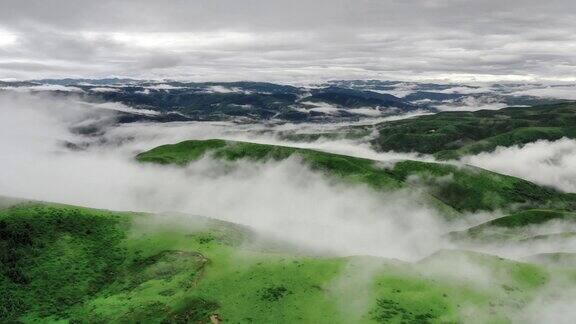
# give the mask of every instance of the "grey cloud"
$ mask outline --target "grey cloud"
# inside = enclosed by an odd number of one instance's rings
[[[25,1],[7,0],[0,2],[0,27],[19,36],[17,44],[0,46],[0,62],[27,61],[40,65],[55,60],[67,61],[69,66],[84,66],[77,73],[87,76],[118,75],[155,77],[177,77],[199,79],[289,79],[357,77],[445,77],[452,74],[491,75],[504,78],[510,75],[552,79],[576,76],[576,38],[573,34],[576,24],[571,12],[576,12],[576,3],[570,0],[522,1],[521,5],[511,1],[433,0],[377,1],[373,0],[265,1],[261,0],[239,1],[226,0],[208,1],[74,1],[70,0],[42,1]],[[156,37],[158,44],[143,47],[131,38],[115,39],[116,34]],[[64,69],[60,71],[41,70],[43,75],[66,76],[71,72]],[[19,74],[37,77],[33,70],[21,70]],[[163,37],[177,39],[176,44],[162,43]]]
[[[27,71],[56,71],[64,69],[63,67],[39,63],[19,62],[0,62],[0,70],[4,70]]]
[[[183,62],[182,57],[176,55],[172,55],[160,54],[158,55],[152,55],[146,58],[144,58],[133,68],[140,69],[162,69],[174,67],[179,66]]]

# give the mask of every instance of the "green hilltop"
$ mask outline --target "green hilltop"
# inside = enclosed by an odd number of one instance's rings
[[[559,104],[528,107],[511,107],[498,110],[484,110],[469,112],[445,112],[396,121],[387,122],[375,126],[378,131],[378,136],[371,141],[375,149],[382,151],[415,152],[431,154],[440,159],[454,159],[466,155],[492,151],[499,146],[521,145],[540,140],[557,140],[563,137],[576,138],[576,103],[563,103]]]
[[[138,161],[151,163],[185,165],[206,156],[225,161],[247,160],[257,162],[272,160],[284,160],[292,156],[298,157],[311,168],[334,178],[356,184],[363,184],[382,191],[409,188],[422,190],[430,197],[429,201],[446,213],[449,219],[462,212],[516,208],[541,208],[545,206],[550,209],[573,210],[576,206],[576,195],[567,194],[520,179],[473,167],[448,164],[406,160],[396,162],[391,165],[385,165],[376,161],[306,149],[244,142],[227,141],[215,139],[186,141],[176,144],[164,145],[139,154]]]

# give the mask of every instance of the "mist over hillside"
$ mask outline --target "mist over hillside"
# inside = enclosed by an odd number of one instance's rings
[[[1,0],[0,5],[0,324],[56,323],[60,324],[103,323],[200,324],[252,323],[345,324],[576,324],[576,35],[576,1],[420,0],[388,1],[316,0],[223,0],[155,1]]]
[[[472,251],[523,262],[541,256],[574,252],[576,226],[572,212],[576,209],[573,183],[576,175],[568,166],[575,155],[576,140],[565,138],[549,142],[537,139],[532,143],[463,156],[460,160],[439,161],[432,155],[415,152],[376,151],[373,142],[381,126],[416,122],[429,116],[408,115],[371,120],[330,123],[253,123],[143,120],[126,123],[120,122],[127,112],[111,109],[96,109],[72,96],[62,96],[52,92],[6,91],[0,95],[1,119],[0,136],[4,153],[0,161],[3,172],[0,195],[102,209],[152,213],[158,233],[196,231],[199,215],[244,226],[250,230],[250,238],[241,249],[322,257],[344,257],[363,255],[407,262],[440,258],[443,265],[421,261],[418,272],[437,278],[448,275],[494,285],[494,279],[477,271],[495,271],[490,264],[486,270],[474,270],[479,261],[475,255],[454,258],[441,254],[448,250]],[[160,151],[162,155],[149,159],[162,164],[138,162],[136,155],[156,147],[187,140],[197,140],[199,151],[191,146]],[[535,307],[538,296],[546,296],[558,278],[525,295],[520,309]],[[538,223],[527,218],[524,224],[502,233],[504,226],[489,223],[529,214],[542,215]],[[106,318],[74,307],[73,313],[56,311],[53,316],[71,316],[75,318]],[[471,168],[465,163],[535,181],[530,183]],[[217,144],[223,151],[210,151],[215,138],[247,144]],[[505,306],[497,314],[509,319],[520,315]],[[544,209],[566,213],[566,217],[546,216]],[[506,152],[514,152],[515,157],[532,156],[511,163]],[[343,316],[360,316],[361,310],[348,310]],[[571,293],[553,303],[569,303]],[[435,310],[431,316],[456,316]],[[557,263],[547,259],[544,263],[546,267]],[[372,282],[369,276],[362,280],[364,285]],[[370,301],[359,309],[370,309]],[[108,289],[97,294],[112,294]],[[204,257],[212,254],[205,250]]]

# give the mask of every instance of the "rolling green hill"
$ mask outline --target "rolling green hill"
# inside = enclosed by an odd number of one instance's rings
[[[540,294],[552,279],[575,281],[576,269],[555,270],[544,266],[507,260],[488,255],[461,251],[441,251],[415,264],[368,257],[325,257],[291,254],[280,250],[266,252],[251,243],[250,230],[233,224],[190,216],[182,224],[167,216],[97,210],[72,206],[32,202],[15,202],[0,209],[0,317],[3,322],[24,323],[52,322],[69,323],[209,323],[209,317],[216,313],[223,322],[284,323],[437,323],[476,322],[507,323]],[[442,271],[439,266],[456,266],[460,265],[482,268],[491,281],[478,283],[475,275],[456,271]]]
[[[392,166],[386,166],[376,161],[306,149],[260,144],[219,140],[211,140],[199,141],[193,140],[171,145],[164,145],[139,154],[136,158],[142,162],[183,165],[197,160],[204,156],[210,156],[218,160],[231,161],[242,159],[258,162],[269,160],[284,160],[291,156],[299,157],[313,169],[323,172],[332,177],[353,183],[368,185],[378,190],[393,190],[401,188],[412,188],[425,191],[436,207],[447,213],[448,218],[455,216],[454,211],[461,212],[513,208],[527,208],[572,209],[576,208],[576,196],[569,194],[564,194],[550,188],[540,186],[524,180],[468,166],[459,166],[448,164],[413,161],[399,161]]]
[[[443,112],[436,114],[383,123],[376,126],[379,134],[372,142],[375,149],[382,151],[415,152],[433,154],[440,159],[454,159],[466,155],[492,151],[498,146],[520,145],[543,139],[548,140],[556,140],[563,137],[576,138],[576,103],[563,103],[559,104],[530,107],[511,107],[498,110],[483,110],[472,112]]]

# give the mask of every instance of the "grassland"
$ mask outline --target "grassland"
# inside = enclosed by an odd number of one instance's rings
[[[484,110],[472,112],[443,112],[436,114],[383,123],[376,126],[379,134],[372,142],[375,149],[382,151],[415,152],[433,154],[440,159],[455,159],[461,156],[491,151],[500,146],[521,145],[539,140],[556,140],[563,137],[576,138],[576,103],[563,103],[559,104],[530,107],[513,107],[496,110]]]
[[[540,265],[511,261],[488,255],[461,251],[442,251],[416,263],[410,263],[367,257],[323,257],[293,254],[280,250],[267,252],[252,243],[250,230],[232,224],[189,216],[186,225],[155,226],[159,216],[134,213],[122,213],[53,204],[20,202],[0,210],[1,277],[0,292],[2,299],[0,314],[3,322],[120,323],[209,323],[209,316],[216,313],[224,322],[245,323],[443,323],[473,322],[481,316],[480,322],[507,323],[532,301],[553,278],[576,281],[575,270],[558,270]],[[477,278],[462,272],[442,271],[438,266],[465,264],[480,268],[492,279],[488,282],[477,282]],[[169,218],[159,220],[167,225]]]

